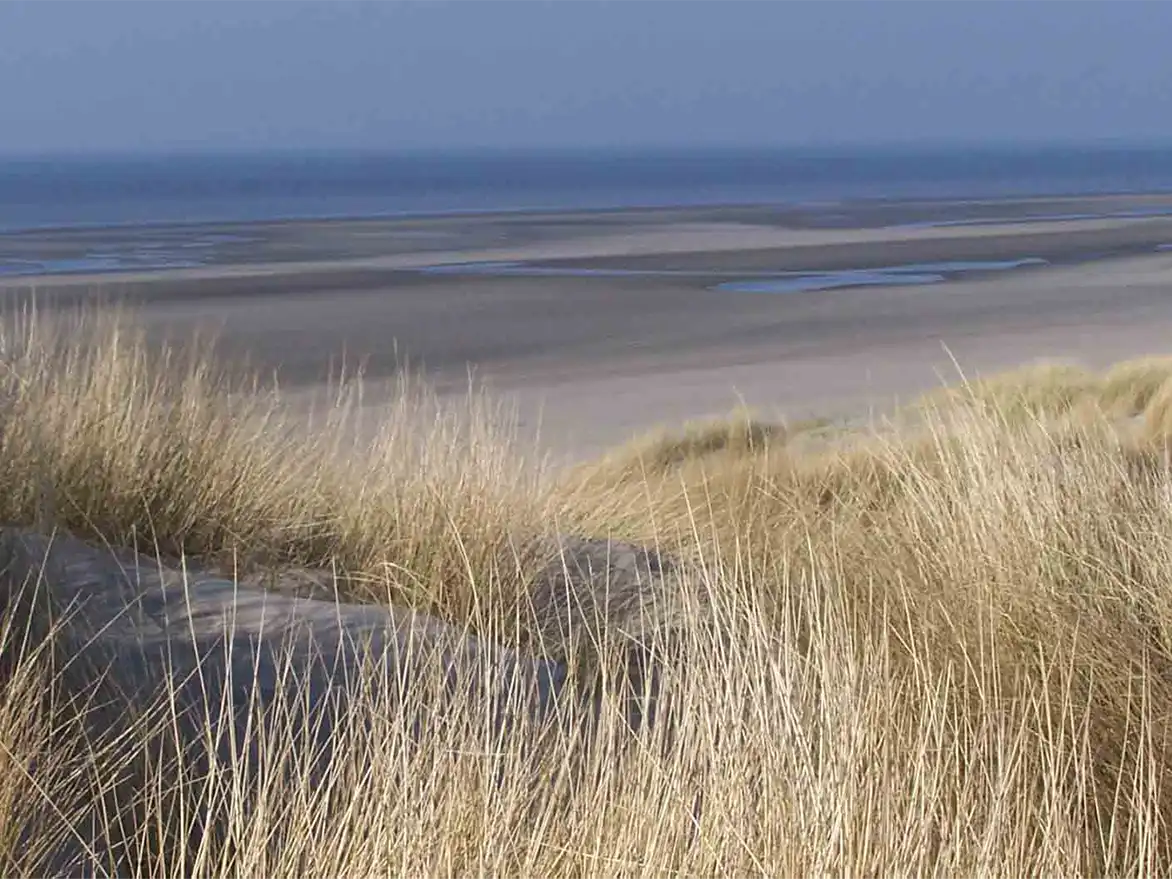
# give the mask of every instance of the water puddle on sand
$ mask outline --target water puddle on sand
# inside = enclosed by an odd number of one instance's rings
[[[908,264],[872,270],[885,273],[908,272],[916,273],[923,272],[934,272],[951,273],[983,271],[1001,271],[1027,267],[1048,265],[1048,261],[1040,258],[1021,258],[1023,259],[992,261],[944,261]]]
[[[1048,261],[1038,258],[1025,258],[1014,260],[990,261],[945,261],[918,263],[864,270],[849,270],[816,274],[802,274],[758,280],[743,280],[718,284],[715,289],[727,292],[756,293],[791,293],[855,287],[880,286],[921,285],[944,282],[951,276],[975,272],[1004,271],[1020,268],[1047,265]]]
[[[39,258],[35,253],[18,256],[0,256],[0,277],[32,277],[55,274],[109,273],[127,271],[159,271],[202,267],[218,256],[218,247],[263,241],[259,237],[222,233],[203,233],[192,237],[181,234],[155,239],[145,239],[139,235],[130,235],[123,238],[111,237],[89,242],[64,256]]]
[[[1048,264],[1046,260],[1032,257],[1012,260],[984,261],[947,261],[916,263],[867,269],[813,272],[740,272],[718,271],[644,270],[612,268],[588,268],[568,266],[537,266],[519,262],[472,262],[433,265],[419,269],[419,273],[429,275],[568,278],[576,277],[613,278],[638,277],[680,277],[701,280],[728,278],[710,288],[722,292],[757,293],[790,293],[854,287],[934,284],[948,280],[950,276],[976,272],[1004,271]]]
[[[29,260],[0,258],[0,277],[33,277],[41,275],[103,273],[137,270],[161,270],[199,267],[205,264],[202,260],[172,258],[160,252],[140,252],[129,254],[91,254],[72,259]]]
[[[509,261],[471,262],[439,264],[423,267],[416,270],[419,274],[434,275],[461,275],[517,277],[667,277],[747,279],[758,278],[766,280],[880,273],[944,273],[978,271],[995,271],[1048,264],[1046,260],[1035,258],[1024,258],[1014,260],[992,261],[944,261],[826,272],[808,271],[751,271],[594,268],[567,266],[545,266]]]
[[[113,271],[123,267],[118,259],[86,257],[74,259],[30,260],[0,260],[0,276],[32,276],[50,274],[80,273]]]
[[[714,287],[718,291],[744,293],[789,293],[828,290],[847,287],[908,285],[918,285],[938,283],[946,280],[944,275],[933,273],[888,274],[881,272],[842,272],[833,274],[722,283]]]

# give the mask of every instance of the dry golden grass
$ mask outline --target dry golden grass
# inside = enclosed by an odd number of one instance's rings
[[[1130,416],[1142,414],[1172,375],[1172,357],[1148,357],[1120,363],[1108,370],[1103,376],[1100,394],[1101,405],[1108,411],[1119,415]]]
[[[638,478],[647,473],[657,475],[670,470],[682,463],[708,457],[753,455],[763,452],[767,446],[787,438],[788,431],[784,426],[765,423],[755,419],[747,411],[737,411],[727,418],[687,424],[679,431],[662,430],[639,438],[605,458],[608,468],[608,478],[619,480],[632,477]]]
[[[0,496],[0,521],[33,522],[43,502],[41,485],[51,484],[56,523],[74,532],[175,557],[182,555],[247,567],[265,565],[341,566],[358,594],[368,582],[375,598],[386,599],[386,588],[409,602],[456,610],[466,594],[451,592],[454,581],[491,578],[502,547],[538,528],[548,514],[541,470],[509,449],[507,422],[486,403],[474,402],[468,412],[439,412],[425,390],[406,378],[369,445],[357,445],[360,380],[339,382],[332,407],[307,414],[284,405],[279,395],[217,370],[201,356],[199,343],[153,351],[126,314],[81,311],[48,319],[27,313],[9,320],[0,339],[0,478],[10,489]]]
[[[967,380],[927,395],[921,403],[931,408],[942,405],[967,406],[996,412],[1003,417],[1018,418],[1031,418],[1059,415],[1068,412],[1081,401],[1099,395],[1100,379],[1074,364],[1058,362],[1039,362],[993,376]]]
[[[259,559],[269,564],[340,564],[372,601],[390,594],[509,638],[509,595],[523,584],[525,559],[510,552],[528,536],[568,524],[661,544],[697,562],[703,594],[665,683],[673,724],[642,744],[615,736],[598,748],[567,737],[536,763],[520,737],[500,743],[458,741],[439,731],[412,748],[402,732],[404,706],[376,706],[385,723],[343,731],[339,759],[319,786],[298,782],[296,729],[269,740],[261,783],[245,792],[232,775],[187,781],[179,812],[167,795],[177,776],[140,759],[132,823],[105,822],[136,873],[307,875],[1151,875],[1172,872],[1172,714],[1172,473],[1164,441],[1172,424],[1172,394],[1158,364],[1120,367],[1100,378],[1068,367],[1029,371],[936,395],[911,426],[864,429],[811,448],[791,443],[786,431],[746,421],[640,444],[556,479],[517,463],[484,422],[420,421],[421,398],[407,391],[372,449],[348,446],[342,406],[329,430],[299,433],[278,402],[226,381],[196,358],[152,357],[138,337],[108,325],[88,344],[29,325],[4,339],[0,439],[4,519],[33,522],[51,497],[56,521],[84,534],[156,544],[162,552]],[[33,825],[46,848],[70,827],[69,791],[114,791],[132,754],[77,746],[37,699],[36,657],[10,674],[0,699],[0,785],[5,873],[28,872],[11,829]],[[187,842],[160,845],[164,826]],[[572,783],[549,768],[576,764]],[[1147,419],[1144,431],[1124,429],[1136,415]]]

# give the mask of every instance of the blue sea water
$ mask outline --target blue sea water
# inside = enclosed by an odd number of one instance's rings
[[[192,155],[89,158],[0,158],[0,231],[50,227],[279,220],[297,218],[361,217],[504,210],[596,209],[647,206],[832,203],[864,199],[984,199],[1004,197],[1172,191],[1172,147],[1099,147],[770,150],[683,152],[506,153],[405,155],[349,154]]]
[[[732,272],[628,269],[530,265],[519,262],[471,262],[439,264],[419,269],[420,274],[437,275],[515,277],[682,277],[718,281],[711,288],[722,292],[745,293],[795,293],[859,287],[939,284],[948,278],[975,273],[997,272],[1048,265],[1045,259],[1027,257],[1018,259],[981,261],[965,260],[902,264],[871,269],[853,269],[823,272],[780,271],[766,272]],[[719,281],[721,277],[736,279]]]
[[[911,273],[857,270],[821,274],[811,274],[790,278],[781,278],[770,280],[731,282],[717,285],[716,289],[724,292],[745,293],[792,293],[813,292],[845,288],[883,286],[902,286],[935,284],[946,280],[946,276],[938,273]]]

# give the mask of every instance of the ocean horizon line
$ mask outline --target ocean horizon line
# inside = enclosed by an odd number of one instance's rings
[[[693,144],[634,144],[482,145],[364,146],[342,145],[296,146],[162,145],[140,149],[0,150],[0,162],[39,161],[92,161],[193,158],[366,157],[398,159],[500,157],[504,158],[551,157],[573,158],[608,157],[743,155],[855,154],[860,153],[932,154],[965,151],[998,153],[1083,151],[1158,152],[1172,150],[1172,138],[1105,138],[1089,139],[1005,139],[971,140],[955,139],[891,141],[845,141],[739,144],[729,143]]]
[[[807,205],[1153,194],[1172,193],[1172,146],[1112,145],[916,147],[912,152],[892,147],[779,148],[571,151],[407,153],[283,151],[242,153],[128,154],[117,156],[78,153],[72,157],[0,158],[0,231],[364,219],[403,219],[468,215],[771,206],[799,209]]]

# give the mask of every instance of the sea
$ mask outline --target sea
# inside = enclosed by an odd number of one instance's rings
[[[517,152],[444,152],[404,154],[286,152],[262,154],[72,156],[0,158],[0,232],[58,228],[247,222],[300,219],[401,217],[472,212],[570,210],[671,206],[847,203],[860,200],[979,199],[1172,191],[1172,145],[1117,146],[777,149],[770,150]]]

